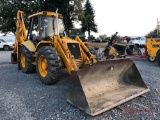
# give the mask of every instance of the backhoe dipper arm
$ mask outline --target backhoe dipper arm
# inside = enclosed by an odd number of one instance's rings
[[[113,44],[113,41],[117,35],[119,33],[117,32],[113,35],[112,36],[108,44],[110,46],[114,45]]]
[[[24,12],[19,10],[18,11],[16,23],[16,34],[15,38],[16,42],[15,40],[15,46],[14,50],[15,52],[18,51],[18,45],[24,41],[26,40],[26,28],[24,22]]]

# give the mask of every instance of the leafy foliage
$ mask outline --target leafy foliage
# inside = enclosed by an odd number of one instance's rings
[[[157,29],[154,29],[154,30],[150,32],[147,34],[146,33],[146,38],[155,38],[160,37],[160,33],[159,32],[157,36]]]
[[[30,0],[27,2],[24,0],[1,0],[0,3],[0,31],[4,33],[11,32],[15,33],[16,29],[15,22],[16,24],[16,19],[17,11],[20,10],[25,11],[25,18],[26,26],[28,25],[27,16],[35,12],[37,12],[37,8],[38,8],[37,2],[33,1],[35,0]]]
[[[58,12],[62,14],[64,17],[64,23],[66,28],[67,34],[73,27],[73,23],[74,21],[78,21],[80,17],[81,17],[83,13],[82,4],[83,0],[45,0],[7,0],[1,0],[0,3],[0,31],[4,33],[8,32],[12,32],[15,33],[16,29],[15,22],[16,24],[16,15],[18,10],[20,10],[24,11],[25,15],[25,24],[27,28],[28,24],[27,17],[30,15],[39,11],[44,11],[42,10],[51,11],[56,11],[57,7],[59,10]]]
[[[82,18],[82,30],[85,31],[83,32],[88,31],[88,37],[90,37],[90,33],[91,31],[96,32],[98,31],[97,27],[97,23],[96,25],[94,18],[95,18],[95,14],[94,16],[95,13],[93,8],[89,0],[87,0],[84,7],[84,16]]]
[[[90,35],[90,40],[95,40],[96,39],[94,35]]]
[[[106,40],[107,39],[107,35],[105,34],[101,35],[99,35],[99,38],[102,40]]]

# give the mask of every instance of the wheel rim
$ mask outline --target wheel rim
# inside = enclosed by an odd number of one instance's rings
[[[25,55],[22,51],[21,56],[21,64],[23,68],[26,66],[26,62]]]
[[[48,64],[46,58],[42,55],[41,55],[38,60],[38,66],[39,72],[42,77],[45,77],[47,75],[48,71]]]
[[[8,46],[6,46],[5,45],[4,50],[9,50]]]
[[[150,57],[152,56],[149,57],[150,61],[154,61],[155,59],[155,57]]]

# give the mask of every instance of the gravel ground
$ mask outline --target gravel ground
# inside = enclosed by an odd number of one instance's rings
[[[67,80],[69,76],[65,70],[63,75],[58,83],[52,86],[46,86],[41,83],[38,79],[39,79],[36,73],[32,74],[25,74],[18,70],[16,64],[10,64],[10,51],[0,51],[0,110],[0,120],[59,120],[116,120],[122,120],[120,119],[129,120],[160,120],[160,76],[159,71],[160,69],[156,63],[150,63],[145,59],[136,58],[132,58],[135,63],[141,74],[143,79],[150,90],[150,92],[146,93],[145,96],[138,97],[130,101],[123,104],[118,108],[114,108],[101,114],[97,116],[92,117],[75,107],[67,103],[66,100]]]

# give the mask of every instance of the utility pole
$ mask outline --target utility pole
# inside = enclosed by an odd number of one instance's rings
[[[157,39],[159,36],[159,34],[160,22],[157,17]]]

